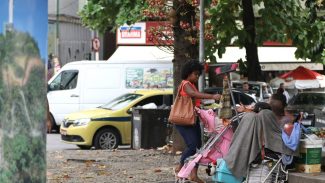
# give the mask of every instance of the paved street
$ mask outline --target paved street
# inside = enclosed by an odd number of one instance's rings
[[[47,134],[47,151],[64,150],[68,150],[79,149],[76,145],[68,144],[61,142],[61,139],[60,134]]]
[[[70,144],[65,143],[61,141],[61,137],[60,134],[47,134],[47,151],[67,150],[80,150],[76,145]],[[119,149],[129,149],[130,147],[130,145],[122,145],[124,146],[119,146]]]

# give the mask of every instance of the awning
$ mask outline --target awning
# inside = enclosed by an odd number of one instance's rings
[[[296,48],[294,47],[259,47],[258,50],[260,64],[263,71],[286,71],[295,69],[299,66],[303,66],[311,70],[323,70],[323,65],[319,63],[313,63],[300,59],[296,59],[294,55]],[[172,52],[163,47],[151,46],[119,46],[112,56],[107,60],[110,62],[125,63],[142,62],[149,62],[169,63],[173,60],[174,56]],[[245,54],[245,49],[239,49],[239,47],[227,47],[225,53],[222,58],[218,58],[217,61],[218,64],[230,63],[234,63],[241,58],[245,60],[246,52]]]
[[[293,85],[295,88],[299,89],[318,88],[324,88],[325,86],[325,76],[317,72],[313,71],[301,66],[299,66],[299,67],[289,72],[285,73],[278,77],[285,79],[287,86]]]
[[[260,63],[269,62],[273,63],[274,62],[307,62],[304,60],[300,59],[296,59],[294,53],[297,49],[294,47],[258,47],[258,55]],[[223,55],[222,58],[218,58],[218,57],[217,53],[213,54],[217,57],[217,63],[222,63],[237,62],[238,59],[246,60],[246,53],[244,48],[240,49],[239,47],[226,47],[226,51]]]
[[[303,66],[311,70],[323,70],[323,65],[320,63],[311,63],[310,60],[296,59],[294,54],[297,48],[293,47],[258,47],[258,55],[260,64],[263,71],[286,71],[295,69],[299,66]],[[246,60],[246,53],[244,48],[240,49],[239,47],[227,47],[225,52],[222,57],[223,58],[218,58],[217,53],[213,54],[217,57],[217,64],[230,63],[236,63],[239,59]]]
[[[264,71],[286,71],[293,70],[300,66],[302,66],[311,70],[323,70],[323,65],[320,63],[309,63],[303,62],[305,63],[260,63],[261,69]]]

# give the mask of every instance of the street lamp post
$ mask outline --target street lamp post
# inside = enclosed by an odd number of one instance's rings
[[[6,32],[9,32],[13,30],[13,18],[14,4],[14,0],[8,0],[9,5],[8,10],[9,15],[8,16],[8,22],[9,23],[5,24],[5,29],[4,34],[6,34]]]
[[[11,24],[13,23],[13,1],[15,0],[9,0],[9,19],[8,23]]]
[[[199,39],[199,61],[201,64],[205,64],[204,57],[204,0],[201,0],[200,3],[200,22]],[[205,72],[202,72],[202,75],[200,76],[198,84],[199,90],[200,91],[202,92],[204,90],[205,78]]]
[[[59,59],[60,61],[59,52],[59,11],[60,7],[59,0],[56,0],[56,45],[55,49],[56,47],[55,53],[56,55]]]

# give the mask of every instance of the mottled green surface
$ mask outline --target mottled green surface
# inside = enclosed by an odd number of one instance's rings
[[[46,154],[45,117],[45,101],[46,93],[45,70],[45,64],[40,60],[39,49],[34,39],[28,33],[24,33],[13,30],[4,35],[0,34],[0,127],[1,150],[0,169],[0,182],[46,182],[46,162],[45,158]]]

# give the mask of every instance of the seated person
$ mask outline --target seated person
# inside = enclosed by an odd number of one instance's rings
[[[242,92],[247,93],[249,93],[250,92],[249,87],[249,86],[248,82],[244,82],[242,86]]]
[[[229,170],[231,171],[236,178],[240,180],[241,178],[245,177],[250,165],[259,155],[264,147],[264,148],[277,153],[289,155],[298,155],[297,152],[294,152],[285,146],[282,140],[281,120],[284,116],[284,104],[282,100],[282,96],[277,95],[279,94],[274,94],[271,98],[269,103],[272,110],[266,109],[261,110],[257,113],[253,112],[246,112],[241,121],[237,129],[234,134],[228,154],[224,158]]]

